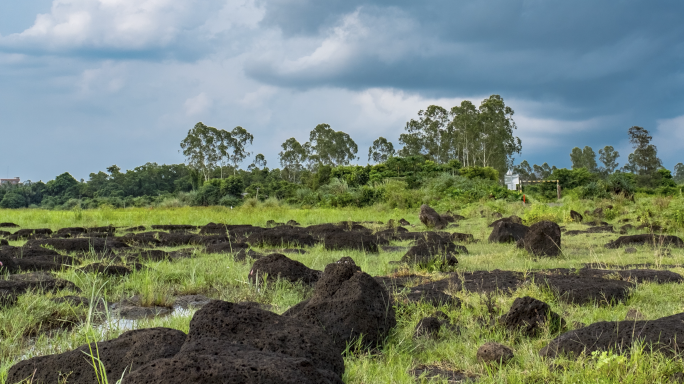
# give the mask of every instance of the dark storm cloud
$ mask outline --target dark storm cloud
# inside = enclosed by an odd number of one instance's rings
[[[328,3],[298,0],[269,2],[263,24],[280,27],[286,36],[324,35],[346,15],[358,10],[360,22],[371,31],[369,36],[351,43],[352,57],[334,70],[317,71],[315,67],[292,71],[281,71],[278,61],[261,60],[253,63],[247,73],[258,79],[277,85],[295,87],[334,86],[361,89],[368,87],[394,87],[447,96],[497,91],[512,97],[556,100],[583,109],[578,115],[609,114],[624,110],[625,102],[634,103],[645,113],[672,115],[681,111],[683,93],[681,67],[684,51],[684,25],[680,18],[684,13],[684,3],[633,1],[606,4],[593,1],[529,1],[489,0],[473,2],[436,1],[428,2],[383,2],[343,1]],[[401,39],[406,39],[405,44],[396,41],[397,35],[391,32],[379,39],[386,32],[374,26],[376,20],[382,20],[381,27],[392,26],[399,29],[409,19],[414,25]],[[399,57],[387,61],[377,53],[379,47],[394,45]]]

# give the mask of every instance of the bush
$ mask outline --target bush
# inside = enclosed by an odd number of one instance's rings
[[[576,188],[578,197],[582,199],[588,199],[605,198],[609,197],[609,193],[606,191],[606,187],[603,183],[599,182],[591,182],[585,186]]]
[[[633,196],[636,191],[636,187],[635,176],[630,173],[616,172],[609,176],[607,182],[607,186],[608,190],[614,194],[622,194],[627,197]]]
[[[495,169],[491,167],[484,167],[472,166],[459,169],[459,174],[469,179],[473,179],[478,178],[487,180],[498,181],[499,179],[499,172]]]
[[[25,197],[17,193],[11,192],[7,192],[0,201],[0,207],[3,208],[13,209],[22,208],[26,207],[26,201]]]
[[[219,200],[219,204],[223,206],[237,207],[238,206],[242,203],[242,199],[236,196],[230,195],[225,195]]]

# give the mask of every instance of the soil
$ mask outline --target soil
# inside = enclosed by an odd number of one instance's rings
[[[436,382],[441,382],[445,381],[449,384],[454,384],[472,382],[476,380],[476,378],[465,374],[464,372],[456,370],[450,370],[438,366],[420,365],[410,371],[410,374],[416,377],[417,382],[424,382],[421,380],[428,380],[432,379]]]
[[[253,283],[261,282],[265,273],[268,281],[275,281],[279,278],[293,283],[298,282],[311,285],[315,284],[320,278],[321,272],[316,270],[310,269],[300,262],[290,259],[282,254],[276,253],[260,258],[254,262],[248,276],[249,281]]]
[[[7,222],[2,222],[4,223],[0,223],[0,228],[17,228],[20,226],[16,224],[15,223]]]
[[[521,239],[523,239],[529,228],[525,225],[512,222],[504,221],[498,221],[493,227],[493,229],[488,239],[490,242],[499,243],[503,243],[516,242]]]
[[[684,342],[680,337],[684,332],[684,312],[655,320],[644,320],[638,321],[630,320],[610,322],[597,322],[586,327],[565,333],[553,340],[538,353],[543,357],[553,358],[559,355],[579,357],[583,352],[588,355],[595,351],[606,351],[611,350],[617,353],[628,353],[633,343],[639,341],[644,343],[646,350],[652,348],[669,356],[680,353],[684,347]]]
[[[606,244],[605,247],[610,249],[621,248],[619,247],[638,245],[649,245],[657,247],[667,247],[671,246],[679,248],[684,248],[684,241],[676,236],[666,235],[640,234],[642,235],[621,236],[617,239]]]
[[[523,248],[535,256],[558,256],[561,252],[561,232],[560,228],[557,224],[550,221],[541,221],[530,226],[523,239],[519,240],[517,244],[519,248]]]
[[[151,362],[128,375],[126,382],[130,384],[155,383],[208,383],[213,384],[246,382],[253,383],[328,383],[341,384],[340,376],[344,373],[344,363],[341,355],[321,328],[309,326],[296,319],[275,314],[261,309],[256,306],[218,301],[212,301],[196,312],[191,321],[188,335],[179,352],[175,356]]]
[[[420,208],[419,219],[423,224],[429,228],[442,229],[448,225],[448,221],[440,215],[433,209],[424,203]]]
[[[125,332],[116,339],[100,342],[95,345],[84,345],[74,350],[60,354],[41,356],[21,361],[10,368],[7,377],[7,383],[18,383],[27,378],[31,378],[31,382],[37,384],[50,384],[64,381],[64,377],[68,376],[68,384],[90,384],[98,382],[90,359],[84,357],[96,352],[107,370],[108,377],[120,378],[124,371],[129,372],[149,362],[174,356],[179,350],[185,340],[186,336],[183,332],[166,328],[151,328]]]
[[[371,253],[378,253],[378,236],[369,235],[352,231],[346,231],[344,232],[336,232],[326,235],[324,241],[324,246],[326,250],[356,250]],[[385,245],[389,243],[388,241],[384,240]]]
[[[252,234],[248,237],[246,241],[253,246],[267,246],[282,247],[293,246],[297,247],[306,246],[312,246],[317,242],[312,235],[309,234],[304,230],[297,228],[285,226],[282,226]]]
[[[92,252],[101,253],[109,253],[115,249],[122,249],[129,248],[128,245],[120,241],[111,239],[89,238],[75,238],[73,239],[55,239],[29,240],[25,245],[25,247],[36,248],[36,247],[47,246],[59,250],[70,252],[88,253]]]
[[[321,278],[316,285],[312,298],[301,303],[290,309],[284,314],[304,321],[310,324],[322,326],[331,337],[340,353],[345,350],[347,344],[357,340],[363,334],[361,340],[364,346],[372,348],[382,344],[392,328],[396,326],[396,321],[394,308],[391,303],[389,294],[385,288],[369,275],[361,271],[351,258],[345,257],[336,262],[327,265]]]
[[[527,297],[518,298],[514,301],[508,313],[499,318],[499,323],[511,331],[519,331],[524,335],[530,337],[537,336],[542,330],[544,326],[548,323],[552,332],[556,332],[565,327],[565,322],[559,315],[552,311],[549,305],[542,301],[526,296]]]
[[[493,342],[488,342],[481,346],[477,351],[477,360],[485,363],[496,364],[505,364],[509,361],[514,358],[514,354],[512,350],[508,347],[502,344],[497,343]]]

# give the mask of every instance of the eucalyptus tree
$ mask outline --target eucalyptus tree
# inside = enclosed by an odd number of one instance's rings
[[[369,149],[368,154],[368,160],[377,163],[383,163],[395,155],[395,152],[393,144],[383,137],[380,137],[374,141]]]
[[[628,157],[628,162],[624,167],[624,169],[637,175],[637,180],[640,185],[650,186],[654,186],[659,178],[656,170],[662,167],[662,162],[657,155],[657,149],[655,145],[651,144],[652,136],[650,136],[649,131],[641,127],[635,126],[628,129],[628,134],[634,150]]]
[[[608,176],[608,175],[613,174],[619,165],[616,160],[620,157],[619,152],[615,150],[612,146],[605,146],[603,149],[599,149],[599,161],[604,165],[600,168],[600,172],[604,178]]]
[[[358,151],[358,147],[348,134],[341,131],[335,131],[327,124],[319,124],[310,132],[309,141],[304,145],[307,155],[310,167],[315,167],[320,164],[334,166],[343,165],[347,165],[352,161],[356,159],[356,154]]]
[[[284,149],[278,154],[280,163],[285,177],[291,182],[297,182],[297,177],[304,167],[305,162],[307,161],[308,155],[306,148],[293,137],[286,140],[281,146]]]
[[[254,136],[240,126],[236,126],[230,133],[232,138],[229,156],[230,161],[233,165],[234,172],[234,176],[239,164],[252,153],[246,150],[246,146],[253,143]]]
[[[596,154],[592,148],[586,145],[583,150],[578,147],[574,147],[572,150],[570,155],[572,163],[572,169],[584,168],[592,173],[596,173],[599,171],[597,165],[596,158]]]
[[[194,169],[202,175],[205,181],[208,180],[210,172],[215,168],[217,162],[220,158],[216,140],[217,134],[217,129],[206,125],[199,121],[188,133],[186,137],[180,143],[182,153],[186,158],[186,164],[190,167]]]

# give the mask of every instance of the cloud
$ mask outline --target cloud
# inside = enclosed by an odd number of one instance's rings
[[[181,57],[189,52],[196,54],[202,51],[206,54],[215,51],[210,45],[232,28],[255,28],[264,12],[251,0],[204,1],[196,0],[54,0],[50,12],[37,15],[34,24],[26,30],[0,38],[0,49],[19,52],[63,54],[68,53],[101,57],[120,58],[123,52],[138,57]]]
[[[669,160],[670,166],[680,162],[684,163],[684,114],[675,118],[658,120],[656,130],[653,136],[653,143],[657,146],[660,157],[664,158]]]
[[[184,104],[185,112],[187,116],[192,116],[201,114],[206,112],[213,105],[213,101],[206,95],[207,94],[203,92],[198,95],[194,97],[187,99]]]

